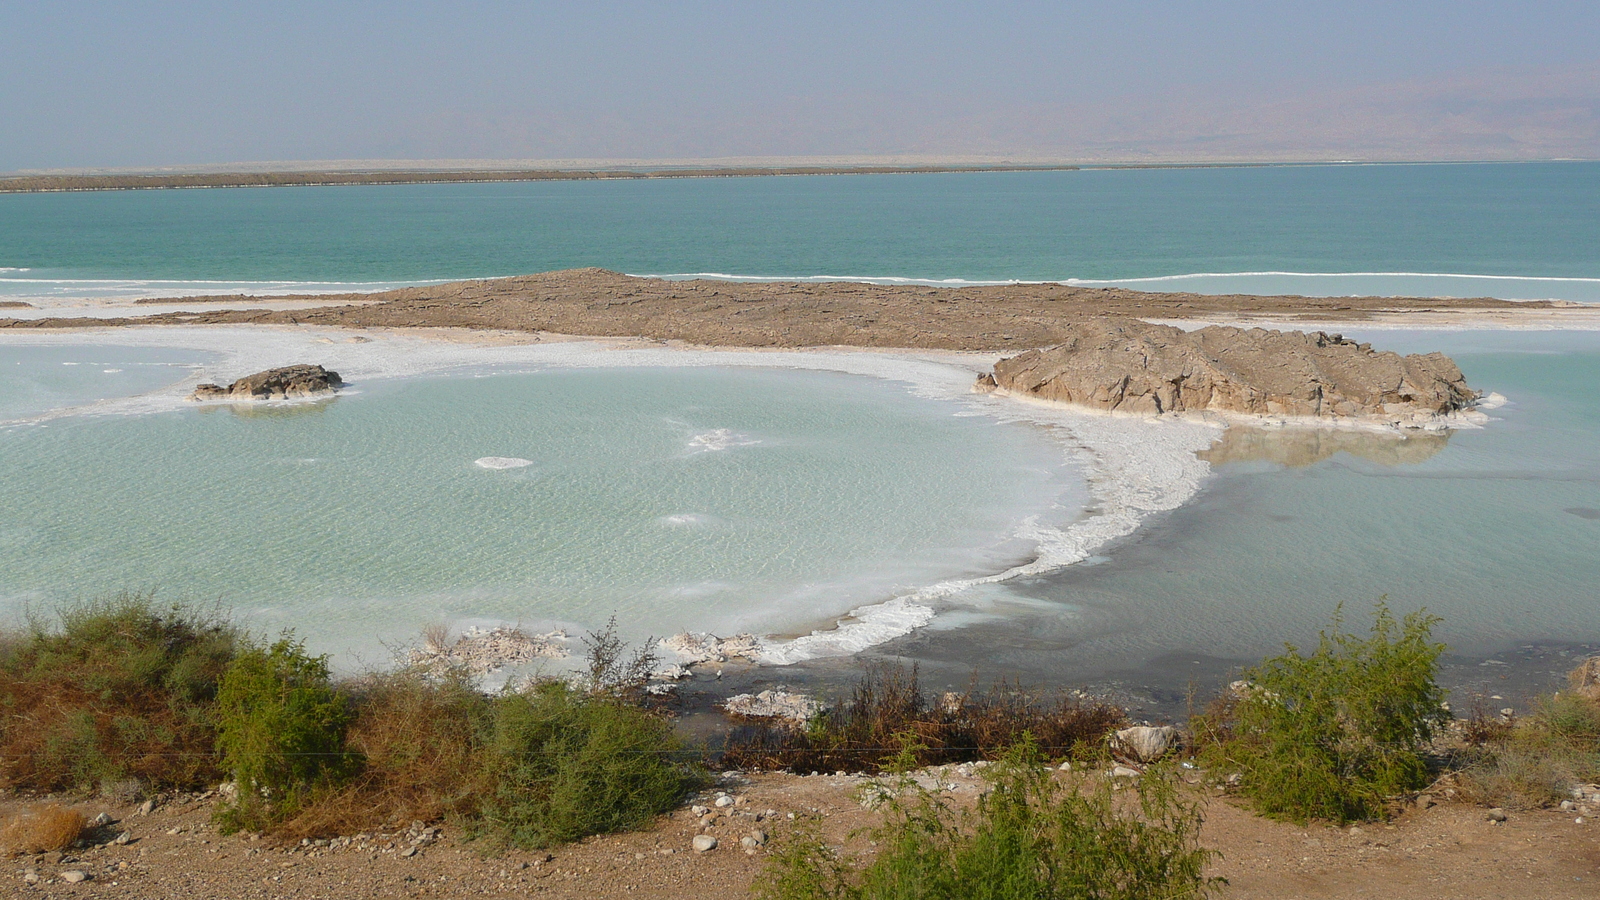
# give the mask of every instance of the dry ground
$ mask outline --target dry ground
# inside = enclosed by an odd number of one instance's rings
[[[409,857],[401,855],[414,844],[410,827],[343,846],[278,848],[259,838],[219,835],[209,824],[213,798],[176,797],[147,816],[94,801],[75,805],[91,816],[104,810],[120,820],[103,834],[127,831],[130,841],[60,854],[11,858],[0,868],[0,897],[223,898],[327,898],[331,900],[422,897],[676,898],[688,896],[743,897],[762,871],[766,849],[745,853],[738,839],[760,829],[780,839],[792,814],[819,816],[830,839],[856,853],[871,852],[864,830],[878,820],[856,801],[857,777],[763,775],[725,777],[717,789],[692,802],[709,805],[720,790],[736,799],[707,827],[686,806],[641,833],[594,838],[545,853],[515,851],[492,857],[449,826]],[[1407,812],[1393,822],[1351,829],[1273,823],[1251,815],[1223,800],[1210,802],[1203,842],[1223,853],[1213,870],[1231,883],[1220,896],[1234,898],[1404,897],[1408,900],[1492,898],[1592,898],[1600,895],[1600,824],[1575,824],[1573,814],[1552,810],[1513,814],[1505,824],[1492,824],[1482,808],[1452,802]],[[719,838],[719,849],[699,855],[690,849],[691,838],[702,830]],[[955,798],[974,796],[976,781],[952,773]],[[58,875],[71,869],[86,872],[91,880],[67,885]]]
[[[135,317],[0,319],[0,329],[71,328],[142,324],[302,324],[351,327],[442,327],[683,341],[703,345],[750,347],[841,346],[1003,351],[1057,344],[1068,324],[1089,317],[1110,315],[1163,320],[1203,319],[1266,320],[1284,324],[1362,322],[1395,315],[1468,317],[1583,316],[1589,310],[1549,301],[1517,303],[1491,299],[1442,299],[1381,297],[1211,296],[1036,284],[949,288],[841,283],[734,283],[723,281],[670,281],[626,276],[598,269],[581,269],[499,279],[457,282],[368,294],[255,298],[228,296],[138,302],[189,305],[191,310]],[[312,308],[280,308],[312,301],[330,304]],[[280,306],[251,308],[252,302]]]

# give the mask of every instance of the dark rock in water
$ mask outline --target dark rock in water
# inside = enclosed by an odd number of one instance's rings
[[[189,399],[198,401],[215,400],[281,400],[332,392],[343,384],[339,374],[318,365],[299,364],[272,369],[240,378],[227,387],[209,383],[198,385]]]
[[[1335,334],[1210,326],[1190,332],[1136,320],[1109,317],[1085,320],[1072,326],[1070,338],[1060,344],[1002,360],[979,381],[980,388],[1000,388],[1023,396],[1132,413],[1212,412],[1340,419],[1368,419],[1394,425],[1423,427],[1451,413],[1470,408],[1478,398],[1452,360],[1440,353],[1406,356],[1377,350]]]

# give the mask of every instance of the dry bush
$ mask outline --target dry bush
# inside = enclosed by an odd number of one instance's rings
[[[723,755],[723,765],[739,768],[788,769],[799,772],[879,771],[905,747],[911,747],[918,765],[932,765],[998,758],[1026,735],[1031,735],[1039,749],[1056,758],[1102,755],[1107,734],[1125,723],[1124,713],[1116,707],[1084,703],[1066,696],[1046,697],[1003,682],[981,693],[974,690],[936,705],[929,703],[919,684],[917,669],[885,665],[870,668],[854,687],[848,700],[818,715],[803,727],[766,724],[747,725],[732,732]]]
[[[1511,736],[1514,728],[1510,722],[1501,718],[1497,710],[1490,709],[1483,695],[1477,695],[1473,699],[1469,714],[1461,726],[1461,740],[1470,747],[1482,747],[1490,744],[1502,742]]]
[[[32,804],[0,823],[0,852],[7,854],[24,854],[67,850],[80,838],[87,826],[87,821],[82,814],[57,804]]]
[[[1537,808],[1552,805],[1570,797],[1573,786],[1600,779],[1600,702],[1579,695],[1565,694],[1539,700],[1533,715],[1500,730],[1476,750],[1474,763],[1460,773],[1459,782],[1467,800],[1509,808]]]
[[[346,747],[363,758],[361,770],[352,780],[336,789],[322,791],[306,799],[297,813],[274,830],[281,836],[296,839],[374,830],[389,825],[417,820],[434,821],[472,811],[479,769],[477,740],[494,702],[461,677],[435,681],[413,671],[375,676],[345,687],[354,699],[355,717],[347,733]]]
[[[239,631],[217,614],[178,605],[158,604],[148,595],[124,594],[63,609],[56,624],[33,622],[27,630],[0,638],[0,787],[42,790],[91,790],[102,782],[135,779],[152,786],[190,788],[213,782],[221,775],[215,763],[212,711],[218,679],[234,655]]]

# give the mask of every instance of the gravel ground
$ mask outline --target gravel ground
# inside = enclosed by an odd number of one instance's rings
[[[872,851],[863,830],[878,820],[857,801],[858,777],[764,775],[724,777],[717,787],[640,833],[593,838],[546,853],[518,851],[488,856],[448,825],[434,833],[420,824],[318,845],[283,847],[250,835],[220,836],[209,823],[215,798],[175,797],[148,814],[95,802],[73,804],[90,816],[106,811],[118,821],[101,832],[104,839],[126,832],[129,840],[59,854],[13,857],[0,872],[0,894],[8,897],[229,898],[357,898],[428,897],[675,898],[692,895],[746,896],[762,870],[770,844],[745,850],[741,837],[780,837],[791,825],[790,814],[818,816],[829,839],[855,855]],[[1235,898],[1405,897],[1410,900],[1524,897],[1585,899],[1600,896],[1600,827],[1559,810],[1512,812],[1505,823],[1492,822],[1484,809],[1443,799],[1437,806],[1411,809],[1391,823],[1342,830],[1327,826],[1300,827],[1262,820],[1220,798],[1209,802],[1203,843],[1223,854],[1212,869],[1230,882],[1221,896]],[[952,769],[947,776],[957,799],[974,797],[981,782]],[[717,839],[717,849],[696,853],[691,843],[701,833]],[[66,872],[83,872],[89,879],[77,884],[61,880]],[[729,806],[714,805],[724,792]]]

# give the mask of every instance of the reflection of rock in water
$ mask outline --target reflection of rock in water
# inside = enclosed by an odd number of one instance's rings
[[[252,419],[274,419],[295,417],[314,414],[321,414],[338,401],[337,396],[330,396],[324,399],[306,402],[259,404],[244,403],[210,404],[196,407],[203,414],[212,414],[225,410],[237,417]]]
[[[1444,450],[1450,433],[1399,433],[1334,429],[1266,429],[1246,427],[1229,427],[1212,447],[1197,453],[1200,458],[1213,465],[1237,462],[1264,461],[1292,467],[1308,466],[1343,452],[1383,465],[1417,464]]]

